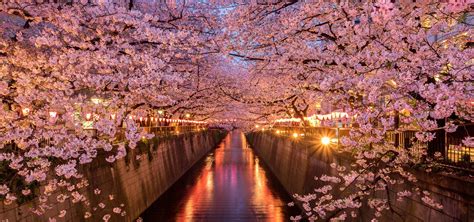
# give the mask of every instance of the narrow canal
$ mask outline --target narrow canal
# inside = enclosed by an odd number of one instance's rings
[[[247,145],[244,135],[239,132],[231,132],[217,148],[201,160],[154,203],[141,216],[144,222],[167,221],[282,221],[288,221],[290,216],[300,214],[294,207],[288,207],[287,203],[291,201],[290,197],[283,189],[281,185],[262,162]]]

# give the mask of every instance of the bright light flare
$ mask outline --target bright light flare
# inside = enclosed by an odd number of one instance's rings
[[[298,138],[299,134],[297,133],[293,133],[293,137],[296,138]]]
[[[328,137],[325,136],[321,138],[321,143],[324,145],[329,145],[331,143],[331,139]]]

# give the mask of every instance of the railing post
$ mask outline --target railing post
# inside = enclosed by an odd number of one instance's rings
[[[449,147],[447,133],[447,131],[443,129],[444,135],[444,160],[447,161],[448,159],[448,158],[449,152],[448,154]],[[447,119],[446,117],[444,120],[444,126],[446,125]]]

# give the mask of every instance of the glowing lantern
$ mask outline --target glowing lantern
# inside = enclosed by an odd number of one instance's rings
[[[23,108],[22,110],[22,114],[25,116],[27,116],[29,114],[30,110],[29,108]]]
[[[53,111],[50,111],[49,114],[50,117],[54,119],[55,118],[57,117],[57,112]]]
[[[92,115],[90,114],[92,113],[87,113],[86,116],[86,120],[90,120]]]

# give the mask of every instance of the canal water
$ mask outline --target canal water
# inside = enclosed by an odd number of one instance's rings
[[[300,214],[295,207],[288,207],[287,203],[291,201],[290,197],[269,170],[247,145],[244,135],[239,132],[231,132],[218,147],[201,160],[194,166],[179,180],[144,212],[141,217],[144,222],[167,221],[221,221],[225,222],[232,221],[289,221],[290,216]]]

